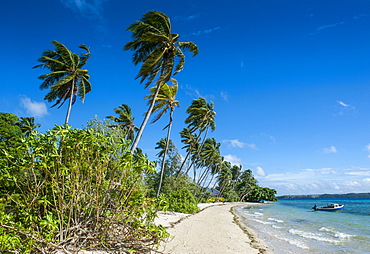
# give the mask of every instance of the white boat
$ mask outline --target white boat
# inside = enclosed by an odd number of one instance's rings
[[[324,206],[320,207],[316,205],[311,208],[315,210],[316,211],[335,211],[342,210],[344,209],[344,205],[342,205],[334,203],[328,203],[327,206]]]

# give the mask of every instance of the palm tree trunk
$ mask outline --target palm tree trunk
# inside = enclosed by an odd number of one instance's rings
[[[211,183],[214,178],[214,174],[213,173],[210,181],[209,181],[205,189],[207,190],[203,192],[202,196],[198,199],[198,203],[201,202],[201,201],[204,197],[208,190]]]
[[[167,152],[168,152],[169,143],[170,139],[170,135],[172,126],[173,118],[173,110],[171,107],[170,115],[170,119],[168,127],[166,143],[166,145],[162,161],[161,170],[160,180],[158,188],[156,197],[159,197],[160,192],[162,184],[164,172],[165,165]]]
[[[201,151],[204,145],[204,141],[205,142],[208,131],[208,129],[207,127],[205,134],[203,138],[203,140],[200,147],[199,148],[194,158],[195,159],[191,161],[190,165],[187,170],[186,169],[185,175],[188,173],[191,168],[192,165],[193,167],[194,162],[199,158]],[[199,133],[199,138],[201,134],[202,133]],[[195,176],[194,178],[194,183],[195,181]]]
[[[243,202],[244,198],[255,188],[253,186],[250,190],[243,194],[243,195],[240,200],[240,202]]]
[[[75,81],[73,78],[72,81],[71,94],[70,96],[68,108],[65,120],[65,124],[68,124],[71,110],[72,106],[73,98],[74,89]]]
[[[160,81],[157,86],[157,88],[153,97],[152,102],[150,106],[148,111],[147,111],[144,119],[140,127],[139,131],[131,148],[131,150],[132,154],[135,150],[140,140],[145,127],[150,117],[156,101],[158,95],[163,82]]]

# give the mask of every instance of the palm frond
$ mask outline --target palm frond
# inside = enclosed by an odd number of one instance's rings
[[[69,51],[65,45],[57,41],[52,41],[51,43],[56,47],[58,55],[63,59],[63,63],[64,61],[67,65],[71,65],[74,66],[78,64],[74,61],[73,53],[70,50]]]
[[[199,50],[196,44],[192,42],[178,42],[178,45],[180,49],[189,51],[193,53],[193,57],[197,55],[199,52]]]

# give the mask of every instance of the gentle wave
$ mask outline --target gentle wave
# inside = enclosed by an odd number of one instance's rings
[[[272,225],[273,223],[272,222],[268,222],[256,219],[252,219],[255,221],[261,224],[266,225]]]
[[[268,220],[273,221],[280,223],[283,223],[285,221],[273,218],[268,218]]]
[[[355,237],[356,235],[347,234],[345,233],[333,230],[333,229],[323,227],[319,229],[319,231],[323,231],[328,233],[332,235],[337,238],[344,239],[350,239],[351,237]]]
[[[277,225],[272,225],[273,228],[278,229],[283,229],[283,227],[275,226]]]
[[[336,240],[325,237],[321,234],[317,233],[307,232],[299,230],[294,229],[290,229],[288,232],[292,234],[296,235],[309,239],[313,239],[319,241],[331,243],[333,243],[337,244],[341,242],[341,241]]]
[[[282,235],[275,235],[273,236],[279,239],[287,242],[292,245],[293,245],[302,249],[304,249],[308,250],[309,248],[305,243],[296,239],[293,239],[281,236]]]

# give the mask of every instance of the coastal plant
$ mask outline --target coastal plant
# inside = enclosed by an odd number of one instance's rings
[[[185,189],[181,189],[181,190],[174,191],[168,194],[164,194],[163,197],[166,201],[168,205],[168,210],[171,211],[191,214],[199,211],[197,199],[195,197],[189,190]]]
[[[157,209],[157,205],[147,198],[142,180],[143,171],[153,173],[156,165],[143,154],[138,152],[134,154],[129,149],[130,144],[122,137],[126,136],[117,128],[112,131],[108,128],[98,128],[72,129],[66,125],[56,127],[44,133],[32,132],[29,137],[25,137],[15,150],[1,150],[1,157],[6,159],[2,164],[0,183],[0,253],[50,253],[56,250],[75,252],[82,249],[107,250],[117,249],[123,251],[133,249],[141,253],[145,253],[163,238],[168,236],[164,228],[153,224]]]

